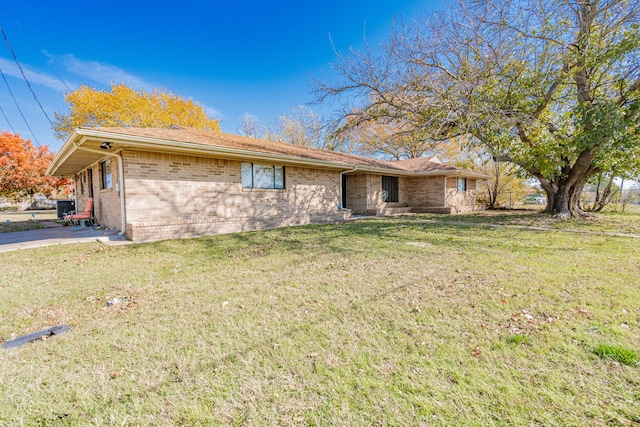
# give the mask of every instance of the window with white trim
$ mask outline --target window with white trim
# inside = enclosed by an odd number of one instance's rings
[[[111,161],[112,160],[108,159],[100,163],[101,179],[101,189],[112,189],[112,178],[111,165]]]
[[[458,177],[457,180],[457,191],[462,191],[462,192],[466,191],[467,187],[467,179],[465,178]]]
[[[271,189],[285,189],[285,167],[276,165],[260,164],[248,162],[242,162],[241,168],[242,184],[242,188]]]

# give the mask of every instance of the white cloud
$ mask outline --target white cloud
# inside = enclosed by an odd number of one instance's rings
[[[33,84],[47,87],[56,91],[63,92],[67,90],[67,88],[62,81],[56,77],[53,77],[47,74],[41,72],[35,71],[22,64],[22,68],[28,81]],[[5,75],[11,76],[16,78],[23,79],[23,77],[18,67],[14,61],[4,58],[0,58],[0,67]],[[71,85],[67,82],[70,87]]]
[[[78,58],[71,54],[61,56],[61,65],[69,72],[81,77],[87,78],[95,82],[107,85],[114,83],[118,84],[123,83],[136,89],[142,89],[150,91],[155,87],[151,84],[138,77],[128,73],[124,70],[116,66],[95,61],[87,61]]]
[[[212,107],[207,106],[203,104],[201,104],[205,111],[208,116],[212,118],[220,118],[222,117],[222,113],[218,110]]]

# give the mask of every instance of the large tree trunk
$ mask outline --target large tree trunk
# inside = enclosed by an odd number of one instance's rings
[[[499,191],[498,193],[499,179],[499,169],[496,164],[496,166],[494,169],[494,180],[492,181],[490,180],[487,185],[487,191],[489,204],[488,209],[496,209],[498,206],[498,199]]]
[[[588,177],[586,176],[572,183],[566,181],[557,183],[548,181],[543,179],[540,180],[542,187],[546,193],[547,197],[547,205],[544,212],[555,215],[562,218],[581,216],[587,215],[579,205],[578,201],[585,183]]]

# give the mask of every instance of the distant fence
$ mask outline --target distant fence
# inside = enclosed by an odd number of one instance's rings
[[[45,197],[40,197],[36,196],[35,201],[8,202],[8,200],[4,200],[0,199],[0,211],[12,211],[35,210],[43,210],[56,209],[57,205],[57,199],[49,199]]]

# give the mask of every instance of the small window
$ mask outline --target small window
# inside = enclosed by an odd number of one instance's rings
[[[285,174],[284,170],[284,166],[280,166],[261,164],[256,164],[248,162],[243,162],[241,166],[242,186],[244,188],[273,189],[284,189],[284,179]]]
[[[382,176],[382,202],[398,202],[399,198],[398,197],[398,177],[390,176]]]
[[[101,179],[101,189],[112,189],[112,182],[111,163],[110,158],[100,163]]]
[[[462,178],[458,177],[457,180],[457,191],[466,191],[467,186],[467,182],[466,178]]]

